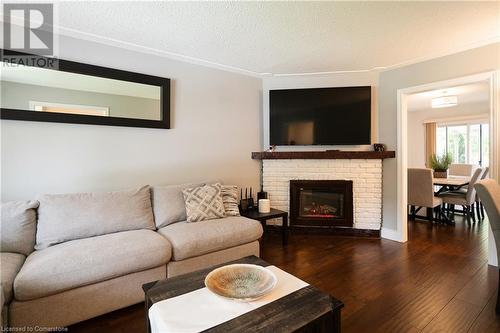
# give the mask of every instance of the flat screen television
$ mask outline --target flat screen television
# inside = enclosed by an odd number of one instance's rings
[[[295,89],[273,90],[269,91],[270,107],[270,145],[362,145],[371,143],[371,86],[359,86],[357,87],[314,88],[306,89]]]

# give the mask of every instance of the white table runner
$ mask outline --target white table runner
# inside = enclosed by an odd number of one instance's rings
[[[243,302],[225,299],[214,294],[205,287],[188,293],[155,303],[149,310],[149,316],[152,333],[178,333],[199,332],[213,327],[235,318],[303,288],[309,285],[307,283],[284,271],[274,266],[266,267],[273,272],[277,278],[277,284],[271,293],[257,300],[250,302]]]

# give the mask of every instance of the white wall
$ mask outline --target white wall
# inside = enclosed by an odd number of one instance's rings
[[[263,149],[269,148],[269,90],[278,89],[312,88],[329,87],[362,86],[372,86],[372,96],[371,139],[372,143],[378,142],[378,133],[377,119],[378,115],[377,108],[377,96],[378,76],[378,72],[363,72],[359,73],[346,73],[322,75],[285,76],[281,77],[267,77],[263,79]],[[361,150],[371,149],[371,146],[322,146],[316,147],[294,146],[290,147],[286,146],[278,147],[279,150],[322,150],[334,148],[340,149]]]
[[[217,178],[236,185],[257,187],[259,183],[259,163],[251,159],[251,152],[261,149],[261,79],[120,49],[90,42],[60,37],[60,58],[171,78],[171,112],[172,128],[171,130],[1,120],[1,178],[2,201],[32,198],[41,193],[55,193],[114,190],[145,184],[167,184]]]
[[[451,121],[457,117],[461,117],[476,116],[480,118],[483,114],[488,120],[489,114],[489,103],[485,102],[481,103],[480,102],[459,105],[453,107],[434,109],[427,109],[412,111],[408,112],[407,122],[408,124],[408,140],[407,144],[408,148],[408,167],[414,167],[418,168],[425,167],[426,162],[425,149],[425,125],[424,121],[438,119],[447,119]]]

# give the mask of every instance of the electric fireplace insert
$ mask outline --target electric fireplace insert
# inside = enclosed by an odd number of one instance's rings
[[[352,181],[346,180],[290,180],[290,219],[291,225],[298,226],[337,227],[353,227],[353,202]]]

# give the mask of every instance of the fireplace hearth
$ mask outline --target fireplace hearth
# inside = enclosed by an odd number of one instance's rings
[[[353,227],[353,198],[352,181],[344,180],[290,180],[290,221],[292,226],[331,227]]]

